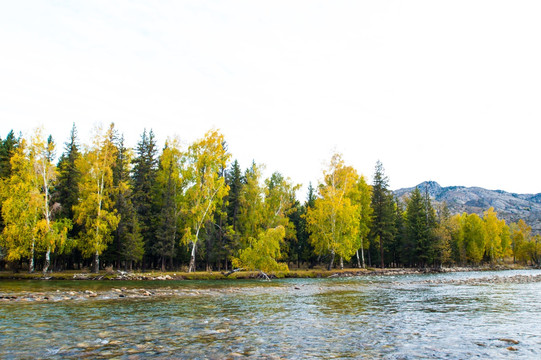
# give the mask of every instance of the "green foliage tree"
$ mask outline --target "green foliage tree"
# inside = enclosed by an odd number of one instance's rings
[[[0,179],[8,179],[11,175],[11,162],[10,160],[20,140],[15,137],[13,130],[11,130],[7,135],[5,139],[0,141]]]
[[[114,143],[114,123],[105,133],[99,126],[96,130],[92,144],[76,162],[77,167],[82,176],[79,185],[80,200],[74,208],[75,217],[77,222],[82,228],[79,237],[79,246],[84,256],[94,256],[93,271],[98,274],[100,268],[99,257],[112,240],[112,233],[117,228],[120,218],[113,208],[115,191],[113,184],[113,170],[117,157],[117,149]]]
[[[232,164],[230,170],[226,172],[226,182],[230,189],[226,197],[227,207],[227,216],[229,224],[232,228],[233,231],[238,231],[238,226],[237,224],[239,215],[240,207],[240,197],[242,189],[243,183],[242,175],[240,165],[236,159]]]
[[[404,257],[409,265],[425,266],[433,262],[436,244],[435,237],[436,222],[434,210],[431,204],[428,192],[423,196],[418,188],[414,189],[407,204],[407,208],[405,216],[407,231],[406,245],[404,248]]]
[[[2,190],[3,183],[7,182],[11,175],[11,164],[10,160],[16,148],[19,141],[15,136],[13,130],[12,130],[7,134],[6,139],[2,140],[0,138],[0,194]],[[0,196],[0,234],[4,226],[4,223],[1,209],[3,200]],[[1,253],[0,258],[1,260]]]
[[[59,219],[64,219],[72,221],[75,218],[73,208],[77,204],[79,196],[79,183],[81,175],[76,165],[77,160],[81,157],[77,136],[77,129],[73,123],[69,141],[65,145],[64,151],[60,156],[57,167],[58,172],[54,195],[53,196],[56,202],[60,204],[60,209],[56,217]],[[68,234],[69,238],[75,238],[80,230],[76,223]]]
[[[122,135],[118,140],[116,145],[117,151],[116,161],[113,168],[113,186],[115,190],[115,200],[114,209],[119,216],[119,220],[118,225],[114,233],[114,238],[113,242],[116,246],[114,247],[113,252],[116,256],[117,267],[121,267],[121,261],[125,261],[126,267],[132,268],[134,262],[141,261],[144,251],[144,246],[136,210],[132,201],[133,197],[132,184],[130,175],[133,156],[132,150],[124,147],[124,138]]]
[[[138,222],[140,226],[140,232],[143,239],[145,254],[144,256],[147,261],[150,261],[149,257],[154,253],[153,248],[156,231],[156,216],[160,210],[157,205],[158,199],[156,198],[158,195],[155,190],[156,180],[158,168],[158,151],[154,134],[151,129],[148,133],[145,128],[135,150],[135,156],[133,160],[132,180],[133,186],[133,197],[132,202],[136,210]]]
[[[389,242],[390,243],[393,239],[395,231],[395,212],[393,202],[393,196],[388,187],[388,177],[385,175],[382,163],[379,160],[376,164],[372,190],[372,204],[373,212],[371,234],[372,243],[379,245],[379,251],[380,267],[385,268],[385,250],[384,245]]]

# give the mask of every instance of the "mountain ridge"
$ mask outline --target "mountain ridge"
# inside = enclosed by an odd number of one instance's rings
[[[424,193],[427,189],[431,199],[438,203],[446,202],[451,213],[454,214],[466,212],[469,213],[476,213],[482,216],[483,212],[492,206],[497,213],[499,217],[505,220],[507,224],[523,219],[527,224],[531,226],[534,233],[541,233],[541,193],[533,194],[523,194],[513,193],[502,190],[490,190],[479,187],[451,186],[443,187],[434,181],[424,181],[416,186],[408,188],[403,188],[393,191],[394,195],[403,202],[416,187]]]

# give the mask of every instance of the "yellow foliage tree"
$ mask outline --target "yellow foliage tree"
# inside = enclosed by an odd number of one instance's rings
[[[226,168],[230,155],[226,150],[224,138],[222,134],[215,130],[211,130],[206,134],[204,138],[195,142],[190,146],[186,155],[186,165],[183,175],[187,184],[185,195],[186,226],[183,242],[191,246],[191,254],[188,272],[196,271],[195,261],[196,249],[201,229],[205,226],[205,222],[210,219],[214,212],[217,204],[221,202],[223,198],[228,192],[228,187],[225,182],[225,178],[220,175],[222,169]]]
[[[345,166],[340,154],[333,154],[329,167],[324,173],[324,179],[318,188],[318,197],[313,208],[309,208],[306,214],[307,225],[310,232],[310,240],[317,254],[331,254],[331,259],[329,265],[329,271],[333,266],[335,255],[338,254],[342,259],[349,260],[358,248],[359,220],[360,213],[357,205],[352,202],[351,197],[354,191],[358,176],[353,167]]]
[[[32,165],[34,176],[34,181],[37,187],[39,195],[41,199],[40,204],[41,215],[39,220],[36,225],[36,230],[39,244],[45,248],[45,261],[43,269],[44,274],[49,270],[51,253],[55,251],[57,247],[61,248],[65,245],[67,238],[67,233],[71,228],[71,220],[67,219],[57,220],[53,220],[53,210],[54,204],[51,204],[51,189],[53,188],[57,178],[57,171],[56,167],[53,163],[55,145],[51,138],[47,139],[44,138],[42,129],[38,128],[35,132],[30,145],[29,158]]]
[[[506,231],[506,227],[505,220],[498,219],[497,214],[492,206],[484,212],[483,220],[485,225],[486,236],[485,241],[485,252],[491,262],[497,259],[501,259],[504,255],[508,243],[507,238],[510,231]]]
[[[93,272],[99,272],[99,257],[112,240],[112,233],[117,227],[120,219],[117,213],[113,209],[113,196],[114,192],[113,183],[113,167],[115,163],[117,150],[114,144],[114,124],[111,124],[108,130],[104,133],[101,127],[97,128],[91,145],[77,161],[76,165],[81,174],[79,186],[80,198],[78,203],[74,208],[75,218],[78,224],[83,226],[79,239],[79,246],[84,256],[94,256]]]
[[[39,220],[40,212],[40,208],[42,203],[31,159],[28,146],[26,140],[22,138],[10,161],[13,175],[2,184],[1,190],[2,200],[2,215],[4,220],[5,226],[2,233],[0,245],[6,252],[6,260],[11,261],[15,261],[27,257],[29,260],[29,271],[34,272],[34,255],[36,250],[37,230],[36,226]]]
[[[529,253],[528,244],[532,241],[531,234],[531,227],[527,225],[524,220],[520,219],[517,223],[511,224],[511,232],[512,250],[513,254],[514,262],[519,261],[523,262],[527,262],[529,257]]]
[[[280,244],[283,240],[286,232],[284,227],[280,225],[275,228],[270,228],[265,231],[260,232],[258,238],[250,238],[250,246],[240,251],[239,258],[233,258],[233,266],[238,268],[243,267],[249,270],[257,270],[265,272],[274,271],[288,271],[287,263],[279,263],[275,260],[281,258]]]
[[[364,175],[361,175],[356,183],[355,188],[353,189],[351,197],[354,205],[358,205],[359,219],[359,228],[358,241],[356,253],[357,259],[357,266],[364,268],[365,266],[364,250],[369,248],[368,234],[370,233],[373,209],[371,205],[372,197],[372,187],[366,181]],[[361,257],[359,257],[359,248],[361,251]]]
[[[276,172],[269,178],[265,180],[265,186],[261,186],[261,175],[260,166],[253,164],[246,173],[246,183],[242,189],[240,198],[241,210],[239,217],[240,236],[242,246],[237,257],[233,257],[233,267],[242,267],[253,270],[259,270],[264,272],[277,270],[288,271],[287,264],[277,262],[282,256],[281,248],[286,237],[291,240],[297,239],[295,229],[288,217],[295,201],[295,193],[300,186],[292,183],[290,179],[284,178],[281,174]]]

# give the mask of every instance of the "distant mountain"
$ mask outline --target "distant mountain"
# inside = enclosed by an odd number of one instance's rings
[[[446,202],[452,214],[465,212],[470,213],[475,213],[482,215],[484,211],[491,207],[497,212],[499,217],[505,219],[508,224],[522,219],[530,225],[535,233],[541,233],[541,193],[537,194],[519,194],[511,193],[500,190],[489,190],[478,187],[469,187],[459,186],[441,187],[437,182],[431,181],[426,181],[416,186],[424,193],[427,189],[431,198],[437,202]],[[405,200],[415,187],[410,188],[405,188],[394,191],[395,196],[400,199]]]

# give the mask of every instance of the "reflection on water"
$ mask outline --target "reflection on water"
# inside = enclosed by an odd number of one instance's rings
[[[273,281],[196,282],[124,283],[120,286],[147,287],[163,287],[200,289],[201,295],[135,299],[70,301],[51,303],[4,302],[0,304],[0,358],[164,358],[234,358],[244,356],[256,358],[388,358],[395,359],[496,357],[539,358],[541,346],[541,307],[538,300],[541,290],[541,283],[468,285],[442,282],[435,284],[427,283],[429,279],[458,279],[466,277],[511,276],[520,272],[470,273],[339,279],[296,279]],[[106,290],[120,284],[104,282],[0,282],[2,291],[52,291],[56,288]],[[234,292],[220,291],[228,288],[235,288]]]

